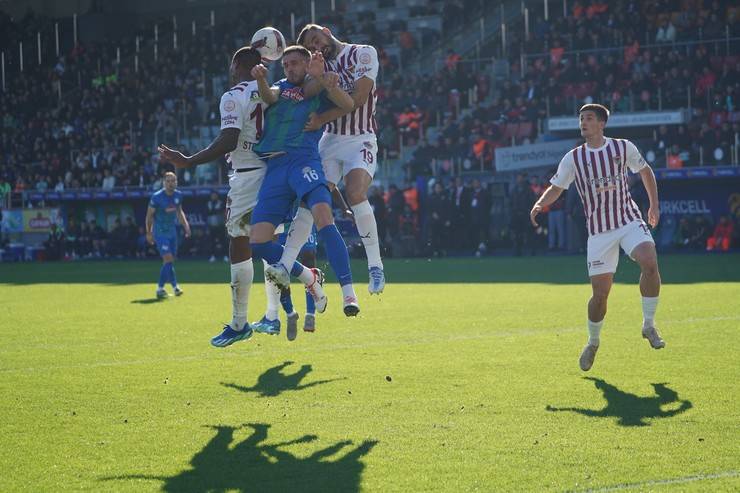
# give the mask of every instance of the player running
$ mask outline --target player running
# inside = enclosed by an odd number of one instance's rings
[[[177,176],[172,172],[166,172],[163,179],[163,188],[152,195],[147,209],[146,220],[146,238],[149,244],[155,244],[163,261],[155,297],[162,299],[168,296],[164,286],[169,281],[173,288],[175,296],[183,295],[183,290],[178,287],[174,266],[174,259],[177,253],[177,243],[176,221],[180,222],[184,229],[185,237],[189,237],[191,233],[190,227],[182,208],[182,193],[177,189]]]
[[[282,290],[289,288],[290,274],[300,279],[313,293],[318,313],[325,311],[327,300],[321,291],[321,273],[316,269],[308,269],[296,262],[288,264],[279,263],[284,247],[271,241],[277,225],[282,223],[297,198],[308,205],[318,230],[318,236],[325,245],[329,261],[343,290],[345,316],[358,315],[359,307],[352,283],[352,278],[346,246],[334,223],[331,205],[331,196],[322,168],[318,148],[321,130],[303,131],[311,113],[323,112],[333,104],[348,111],[354,104],[351,97],[339,87],[337,74],[324,72],[324,62],[321,53],[312,55],[303,46],[291,46],[285,50],[282,61],[286,77],[270,88],[266,79],[267,70],[259,64],[252,72],[258,83],[260,97],[272,105],[266,115],[264,136],[255,149],[267,159],[267,173],[252,215],[251,240],[254,254],[272,264],[265,272]],[[303,88],[308,73],[325,89],[317,96],[310,96]]]
[[[375,216],[366,196],[377,167],[377,145],[375,111],[377,100],[375,82],[379,67],[377,52],[372,46],[343,43],[336,39],[328,28],[313,24],[309,24],[303,28],[298,37],[298,43],[313,52],[321,53],[326,61],[325,70],[338,73],[341,88],[351,94],[353,105],[349,110],[336,108],[320,114],[312,113],[306,126],[306,131],[315,131],[328,124],[319,144],[319,150],[326,178],[332,190],[343,177],[348,202],[354,214],[355,223],[366,251],[370,280],[368,288],[370,294],[381,294],[385,285],[385,279]],[[299,209],[292,224],[293,231],[286,244],[284,263],[289,266],[311,230],[312,217],[307,209]]]
[[[654,174],[633,143],[625,139],[604,138],[604,131],[610,112],[600,104],[586,104],[579,111],[580,127],[585,143],[571,151],[562,159],[549,187],[534,205],[530,214],[532,225],[537,226],[536,217],[545,207],[553,203],[574,180],[583,204],[589,236],[587,244],[587,263],[593,293],[588,305],[588,322],[589,340],[580,357],[579,363],[582,370],[587,371],[592,367],[600,342],[600,333],[607,308],[607,300],[618,263],[620,246],[641,267],[640,290],[642,297],[643,324],[642,335],[654,349],[664,348],[665,344],[654,325],[654,321],[661,283],[655,246],[652,236],[631,196],[627,180],[627,169],[639,173],[649,198],[648,223],[653,228],[657,226],[660,218],[657,185]]]
[[[221,132],[208,147],[188,157],[164,145],[158,147],[163,157],[181,168],[212,162],[225,154],[233,172],[230,177],[226,211],[226,228],[230,237],[230,258],[232,309],[232,322],[224,326],[222,333],[211,339],[211,344],[217,347],[224,347],[252,336],[253,331],[247,321],[247,310],[249,294],[252,284],[254,271],[249,238],[251,213],[257,201],[257,196],[266,172],[266,165],[253,150],[263,131],[264,115],[267,105],[259,96],[257,84],[251,75],[251,70],[262,61],[258,51],[250,47],[242,47],[234,53],[229,69],[230,83],[234,86],[224,93],[220,102]]]

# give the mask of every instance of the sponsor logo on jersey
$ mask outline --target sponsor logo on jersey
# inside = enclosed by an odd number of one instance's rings
[[[232,125],[236,124],[237,118],[237,116],[233,115],[227,115],[221,118],[222,125]]]
[[[305,99],[302,88],[298,87],[286,89],[282,91],[280,96],[283,98],[298,102]]]
[[[229,112],[233,111],[236,107],[236,105],[235,101],[231,100],[228,100],[224,102],[224,110],[228,112]]]
[[[373,147],[372,143],[367,141],[365,141],[364,143],[363,141],[363,146],[368,149],[372,149]]]
[[[307,174],[311,172],[312,170],[312,168],[308,166],[305,166],[302,170],[302,174]]]
[[[619,167],[622,165],[622,156],[618,154],[613,157],[613,161],[616,166]]]
[[[372,59],[369,53],[362,53],[359,57],[359,62],[362,64],[370,64],[372,60]]]

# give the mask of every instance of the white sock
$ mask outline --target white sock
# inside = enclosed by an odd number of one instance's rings
[[[368,201],[366,200],[352,207],[355,218],[355,222],[366,252],[369,267],[376,267],[383,268],[380,252],[380,248],[378,236],[377,225],[372,208]]]
[[[311,285],[314,281],[314,275],[312,271],[308,268],[303,267],[303,270],[298,277],[298,278],[303,284],[307,286]]]
[[[588,326],[589,336],[588,345],[599,346],[600,342],[600,332],[604,322],[603,320],[599,322],[593,322],[590,320],[588,320]]]
[[[278,317],[280,302],[280,291],[277,286],[266,278],[265,279],[265,290],[267,301],[267,309],[265,315],[268,320],[276,320]],[[263,260],[264,267],[267,268],[270,264]]]
[[[247,260],[230,266],[231,274],[231,280],[232,302],[233,309],[232,328],[235,330],[242,330],[247,322],[247,310],[249,293],[253,280],[253,262],[251,258]]]
[[[344,297],[350,296],[356,299],[357,299],[357,297],[355,293],[354,288],[352,283],[344,285],[342,287],[341,285],[343,296]]]
[[[643,296],[642,299],[643,323],[643,328],[653,327],[655,315],[657,308],[659,297],[647,297]]]
[[[314,222],[311,212],[307,208],[299,207],[291,223],[280,262],[290,271],[298,256],[301,249],[308,239]]]

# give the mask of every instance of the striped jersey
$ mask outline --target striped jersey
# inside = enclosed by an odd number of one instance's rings
[[[323,133],[321,129],[313,131],[303,131],[311,113],[321,113],[335,106],[328,98],[325,91],[314,97],[306,98],[302,87],[291,83],[286,79],[282,79],[273,86],[280,90],[278,101],[270,106],[265,114],[265,127],[261,141],[254,148],[257,153],[288,152],[298,151],[318,155],[318,143]]]
[[[562,159],[555,174],[550,181],[554,185],[566,190],[574,180],[584,207],[587,228],[590,236],[618,228],[636,220],[642,221],[642,216],[630,193],[628,182],[628,169],[636,173],[648,165],[634,144],[627,140],[606,138],[606,143],[598,148],[589,148],[585,143],[569,152]]]
[[[377,134],[377,127],[375,117],[375,112],[377,101],[376,83],[379,67],[378,55],[374,47],[366,45],[346,44],[340,53],[332,60],[325,62],[325,70],[335,72],[339,75],[341,88],[350,94],[354,92],[356,80],[366,77],[373,81],[373,86],[365,103],[351,112],[328,124],[326,128],[327,133],[343,135]]]
[[[253,152],[253,147],[261,140],[264,124],[264,115],[267,105],[260,99],[256,80],[239,83],[223,94],[220,103],[221,129],[230,128],[238,128],[240,132],[236,149],[227,154],[226,159],[233,169],[243,169],[264,167],[265,163]]]

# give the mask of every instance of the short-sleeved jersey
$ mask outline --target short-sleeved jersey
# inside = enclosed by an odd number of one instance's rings
[[[636,220],[642,220],[641,214],[630,194],[627,169],[636,173],[648,165],[634,144],[628,140],[607,138],[603,146],[595,149],[587,147],[585,143],[569,152],[562,159],[555,174],[550,181],[556,187],[567,189],[574,180],[582,201],[589,235],[594,235],[618,228]]]
[[[265,129],[261,140],[254,149],[259,153],[282,152],[304,152],[318,156],[318,143],[323,133],[322,129],[308,132],[304,132],[304,127],[311,113],[321,113],[334,106],[327,96],[325,91],[311,98],[306,98],[302,87],[291,83],[284,79],[277,82],[275,86],[280,92],[278,101],[269,107],[265,115]]]
[[[354,92],[356,82],[363,77],[367,77],[373,81],[373,86],[366,102],[360,107],[332,122],[327,125],[326,132],[341,135],[350,135],[373,134],[377,133],[377,126],[375,118],[375,112],[377,101],[376,86],[375,82],[379,71],[379,64],[377,52],[374,47],[367,45],[346,44],[342,50],[334,59],[325,62],[325,70],[335,72],[339,75],[341,87],[349,93]]]
[[[172,237],[176,236],[177,211],[182,204],[182,194],[179,190],[175,190],[170,196],[166,192],[164,188],[153,194],[149,202],[149,207],[155,209],[153,232],[154,237]]]
[[[221,129],[230,128],[236,128],[240,130],[238,142],[236,149],[227,155],[227,160],[233,169],[242,169],[264,167],[265,163],[258,158],[252,148],[261,140],[264,123],[264,113],[268,105],[260,99],[256,81],[239,83],[223,94],[220,103]]]

